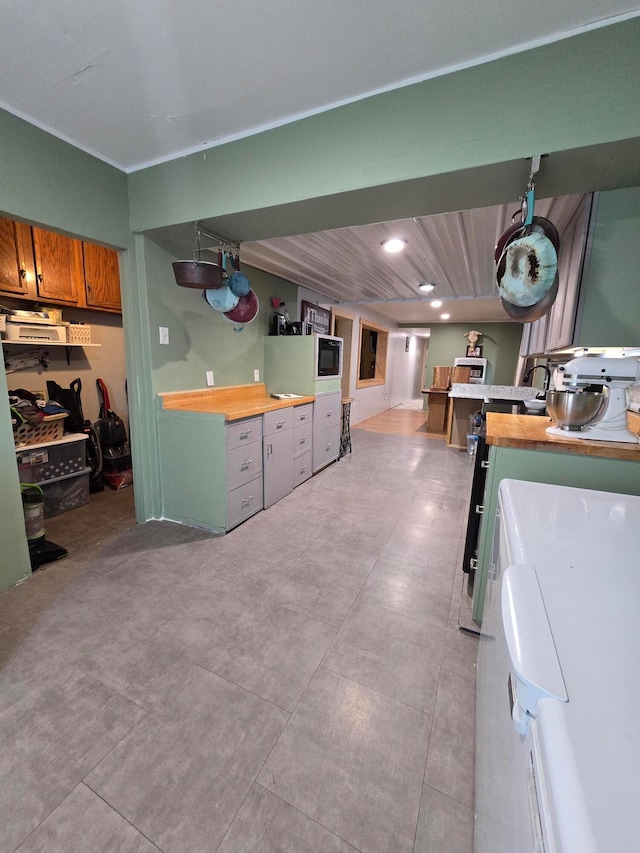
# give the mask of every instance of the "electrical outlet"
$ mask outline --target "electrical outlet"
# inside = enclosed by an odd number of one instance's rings
[[[254,369],[254,380],[255,382],[259,382],[260,380],[260,373],[259,369]]]
[[[214,378],[213,371],[206,371],[206,380],[207,386],[214,386]]]
[[[169,345],[169,332],[168,327],[159,327],[159,341],[161,345]]]

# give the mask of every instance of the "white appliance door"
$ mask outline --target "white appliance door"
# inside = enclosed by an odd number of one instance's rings
[[[536,752],[533,715],[540,700],[566,701],[566,694],[536,577],[532,567],[524,565],[510,566],[511,558],[502,512],[499,504],[478,657],[476,712],[476,801],[475,852],[480,853],[550,853],[555,849],[548,835],[549,827],[544,827],[548,842],[545,847],[540,810],[544,810]]]

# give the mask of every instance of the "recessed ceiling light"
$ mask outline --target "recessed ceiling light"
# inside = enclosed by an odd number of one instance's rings
[[[425,293],[432,293],[436,286],[435,283],[429,282],[421,282],[418,287],[421,291]]]
[[[442,306],[442,300],[436,299],[431,301],[430,305],[434,308],[438,308]]]
[[[395,253],[399,252],[404,249],[407,244],[407,241],[400,239],[396,238],[392,238],[381,243],[382,247],[383,245],[384,250],[390,253]]]
[[[440,318],[443,320],[447,320],[450,318],[450,314],[448,313],[444,313],[440,315]]]

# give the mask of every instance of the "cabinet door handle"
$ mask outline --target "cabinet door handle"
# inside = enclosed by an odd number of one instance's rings
[[[299,440],[299,444],[302,445],[304,445],[306,442],[306,437],[301,437]]]
[[[328,410],[326,414],[327,417],[331,417],[333,413],[333,411],[332,410]]]
[[[253,465],[254,459],[250,459],[241,463],[241,470],[247,470],[252,463]]]
[[[482,505],[476,505],[475,510],[476,514],[481,515],[482,515],[484,510],[484,506]]]
[[[329,451],[331,447],[331,443],[329,443],[331,442],[327,443],[326,447],[326,451]]]
[[[306,471],[306,465],[302,466],[301,466],[299,470],[299,473],[302,474]]]
[[[269,443],[267,445],[267,456],[270,456],[272,453],[273,452],[272,445],[273,444]]]
[[[239,440],[244,440],[248,438],[252,431],[253,430],[247,430],[240,433]]]
[[[482,460],[480,464],[482,468],[487,469],[490,467],[490,463],[489,460]]]
[[[249,497],[242,500],[242,508],[248,506],[253,499],[253,496],[249,496]]]
[[[24,279],[27,277],[27,273],[25,268],[23,264],[20,269],[19,274],[22,279]]]

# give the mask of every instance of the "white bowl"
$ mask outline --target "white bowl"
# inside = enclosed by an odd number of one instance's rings
[[[525,406],[528,410],[539,412],[546,408],[546,400],[542,399],[531,399],[523,401]]]

